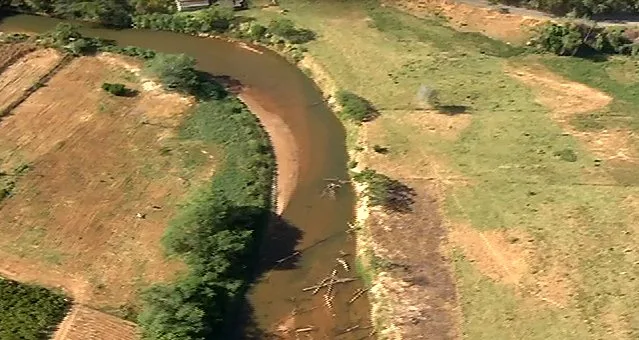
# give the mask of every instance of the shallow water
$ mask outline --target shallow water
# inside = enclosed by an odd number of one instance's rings
[[[347,179],[347,159],[344,128],[324,103],[320,91],[299,69],[273,52],[257,47],[261,54],[253,52],[226,41],[188,36],[174,33],[143,30],[114,30],[84,27],[82,34],[116,40],[118,44],[144,47],[167,53],[185,53],[197,59],[199,69],[217,76],[229,76],[251,89],[251,94],[261,107],[280,116],[293,133],[299,152],[299,176],[291,201],[281,215],[282,221],[274,223],[262,246],[261,275],[249,294],[247,323],[254,323],[261,331],[258,338],[271,338],[265,334],[275,330],[282,321],[288,319],[296,310],[295,322],[288,325],[295,329],[313,327],[313,331],[300,333],[302,339],[365,339],[369,333],[369,305],[365,295],[351,304],[347,303],[357,290],[364,286],[360,281],[335,286],[336,295],[331,308],[326,307],[322,292],[315,295],[301,290],[305,287],[312,286],[330,274],[333,268],[340,268],[339,277],[354,277],[354,239],[346,231],[354,213],[354,193],[348,185],[343,186],[333,200],[323,193],[327,178]],[[61,20],[25,15],[18,15],[1,19],[0,31],[17,31],[42,32],[53,28]],[[343,253],[348,253],[344,258],[350,265],[351,271],[346,273],[336,260]],[[278,260],[286,257],[300,250],[301,256],[276,264]],[[360,329],[344,334],[339,332],[360,324]],[[295,338],[295,332],[291,331],[290,338]]]

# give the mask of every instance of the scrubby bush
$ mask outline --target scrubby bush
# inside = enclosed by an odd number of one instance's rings
[[[336,94],[337,103],[341,106],[341,115],[356,122],[363,122],[371,120],[375,116],[375,111],[367,101],[361,97],[351,92],[343,90],[339,90]]]
[[[102,85],[102,89],[116,96],[122,96],[127,95],[128,91],[125,86],[125,85],[118,83],[103,83]]]
[[[294,23],[288,19],[277,19],[271,21],[268,26],[268,32],[285,39],[295,44],[305,43],[311,41],[315,39],[315,33],[307,29],[299,28],[295,27]]]
[[[254,40],[259,40],[264,37],[268,29],[264,26],[259,24],[254,24],[250,26],[249,33],[249,37]]]

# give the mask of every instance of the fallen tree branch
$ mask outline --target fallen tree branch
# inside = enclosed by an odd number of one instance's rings
[[[311,291],[319,287],[319,288],[323,288],[324,287],[329,286],[329,283],[324,283],[322,284],[316,285],[309,287],[303,288],[302,292],[303,291]],[[339,284],[351,282],[356,280],[356,278],[340,278],[342,279],[337,279],[332,283],[335,284]]]
[[[309,327],[301,328],[295,330],[296,333],[309,332],[314,330],[316,328],[312,326]]]
[[[368,288],[364,289],[359,289],[349,301],[348,303],[351,304],[361,296],[367,291],[368,291]]]
[[[296,256],[300,255],[300,251],[295,251],[295,252],[283,258],[276,261],[274,261],[278,264],[282,264],[281,263],[286,261]]]

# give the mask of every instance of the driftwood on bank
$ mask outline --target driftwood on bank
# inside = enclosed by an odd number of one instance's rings
[[[364,289],[359,289],[349,301],[348,303],[351,304],[364,294],[367,290],[368,292],[368,288]]]
[[[342,279],[337,279],[332,282],[333,286],[335,284],[341,284],[351,282],[356,280],[356,278],[340,278]],[[303,287],[303,291],[311,291],[319,287],[319,288],[323,288],[324,287],[329,286],[329,283],[325,283],[327,282],[320,284],[304,288]]]

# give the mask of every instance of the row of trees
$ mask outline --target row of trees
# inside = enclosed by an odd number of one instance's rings
[[[163,239],[168,254],[182,258],[189,268],[189,274],[173,283],[155,285],[143,294],[143,310],[138,319],[145,339],[159,340],[224,338],[234,322],[251,274],[259,239],[268,222],[270,211],[270,195],[275,166],[274,158],[268,137],[253,114],[236,98],[227,95],[222,87],[194,69],[195,60],[185,55],[168,55],[159,53],[146,61],[144,71],[160,80],[166,89],[195,95],[201,101],[184,122],[180,130],[180,138],[224,146],[225,162],[217,171],[209,186],[201,189],[181,209],[178,215],[171,223]]]
[[[6,4],[10,3],[14,6],[23,10],[65,18],[83,20],[97,22],[108,26],[123,27],[129,27],[132,22],[132,17],[152,13],[170,13],[175,11],[174,1],[170,0],[88,0],[84,1],[80,0],[0,0]]]
[[[66,314],[71,304],[70,300],[66,299],[63,295],[41,287],[24,284],[14,281],[0,278],[0,339],[12,339],[39,340],[48,338]]]
[[[137,28],[159,30],[163,30],[189,34],[214,32],[219,33],[225,32],[230,28],[234,18],[233,10],[221,8],[211,8],[194,12],[186,12],[173,14],[157,13],[138,15],[133,18],[133,26]]]
[[[507,5],[512,5],[530,8],[539,10],[559,15],[563,15],[570,14],[578,16],[590,16],[600,14],[639,14],[639,1],[635,0],[546,0],[542,1],[536,0],[493,0]]]
[[[598,27],[580,23],[569,22],[564,24],[548,23],[538,28],[536,38],[532,40],[538,48],[560,55],[584,56],[595,53],[637,55],[639,52],[639,43],[633,42],[629,33],[623,29],[610,27]]]

